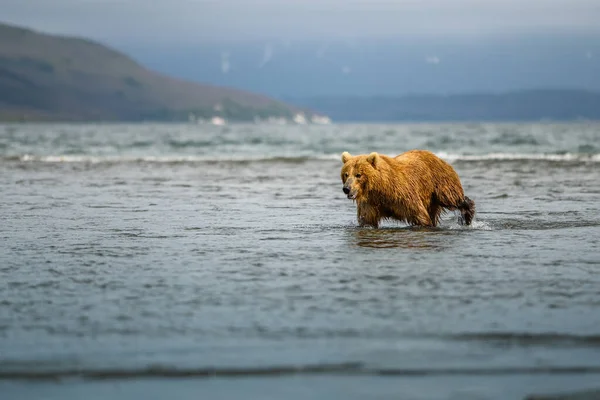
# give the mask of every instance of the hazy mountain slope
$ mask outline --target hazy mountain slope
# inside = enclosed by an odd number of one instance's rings
[[[289,117],[298,112],[297,108],[267,97],[233,89],[200,84],[174,79],[146,69],[127,56],[95,42],[83,39],[46,35],[26,29],[0,24],[0,118],[16,117],[83,120],[88,119],[111,120],[170,119],[186,119],[190,111],[205,117],[220,115],[235,120],[250,120],[256,115]],[[220,111],[215,111],[215,105],[220,105]]]

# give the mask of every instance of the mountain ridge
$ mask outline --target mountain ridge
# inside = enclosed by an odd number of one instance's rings
[[[267,96],[236,89],[193,82],[167,76],[147,68],[127,55],[95,41],[83,38],[45,34],[26,28],[0,23],[0,119],[51,120],[104,120],[127,121],[150,120],[186,120],[191,115],[201,118],[221,117],[232,120],[249,121],[257,117],[265,118],[272,117],[291,119],[298,114],[305,114],[309,117],[319,114]]]

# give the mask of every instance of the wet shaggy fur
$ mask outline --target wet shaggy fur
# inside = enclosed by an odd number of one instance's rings
[[[460,223],[470,225],[475,214],[475,203],[465,195],[459,178],[453,167],[427,150],[411,150],[392,158],[375,152],[369,154],[353,156],[346,152],[342,154],[343,166],[341,170],[343,189],[349,199],[355,200],[357,204],[357,217],[360,226],[370,226],[377,228],[382,219],[396,219],[414,226],[423,226],[434,227],[438,225],[442,212],[446,209],[451,211],[459,210],[461,214]]]

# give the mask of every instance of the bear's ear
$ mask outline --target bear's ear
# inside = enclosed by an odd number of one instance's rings
[[[377,152],[371,152],[367,158],[367,161],[376,169],[379,161],[379,156]]]
[[[347,152],[343,152],[341,158],[344,164],[351,158],[352,158],[351,154]]]

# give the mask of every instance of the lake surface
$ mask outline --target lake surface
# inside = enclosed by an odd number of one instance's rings
[[[531,393],[548,393],[600,387],[600,122],[566,124],[449,124],[308,126],[145,124],[0,124],[0,391],[3,399],[128,398],[219,398],[302,399],[309,398],[520,399]],[[440,227],[426,230],[388,221],[379,229],[357,227],[354,203],[344,196],[339,175],[342,151],[358,154],[376,151],[390,156],[414,148],[430,149],[455,166],[468,196],[478,204],[473,226],[460,226],[454,213],[445,214]]]

